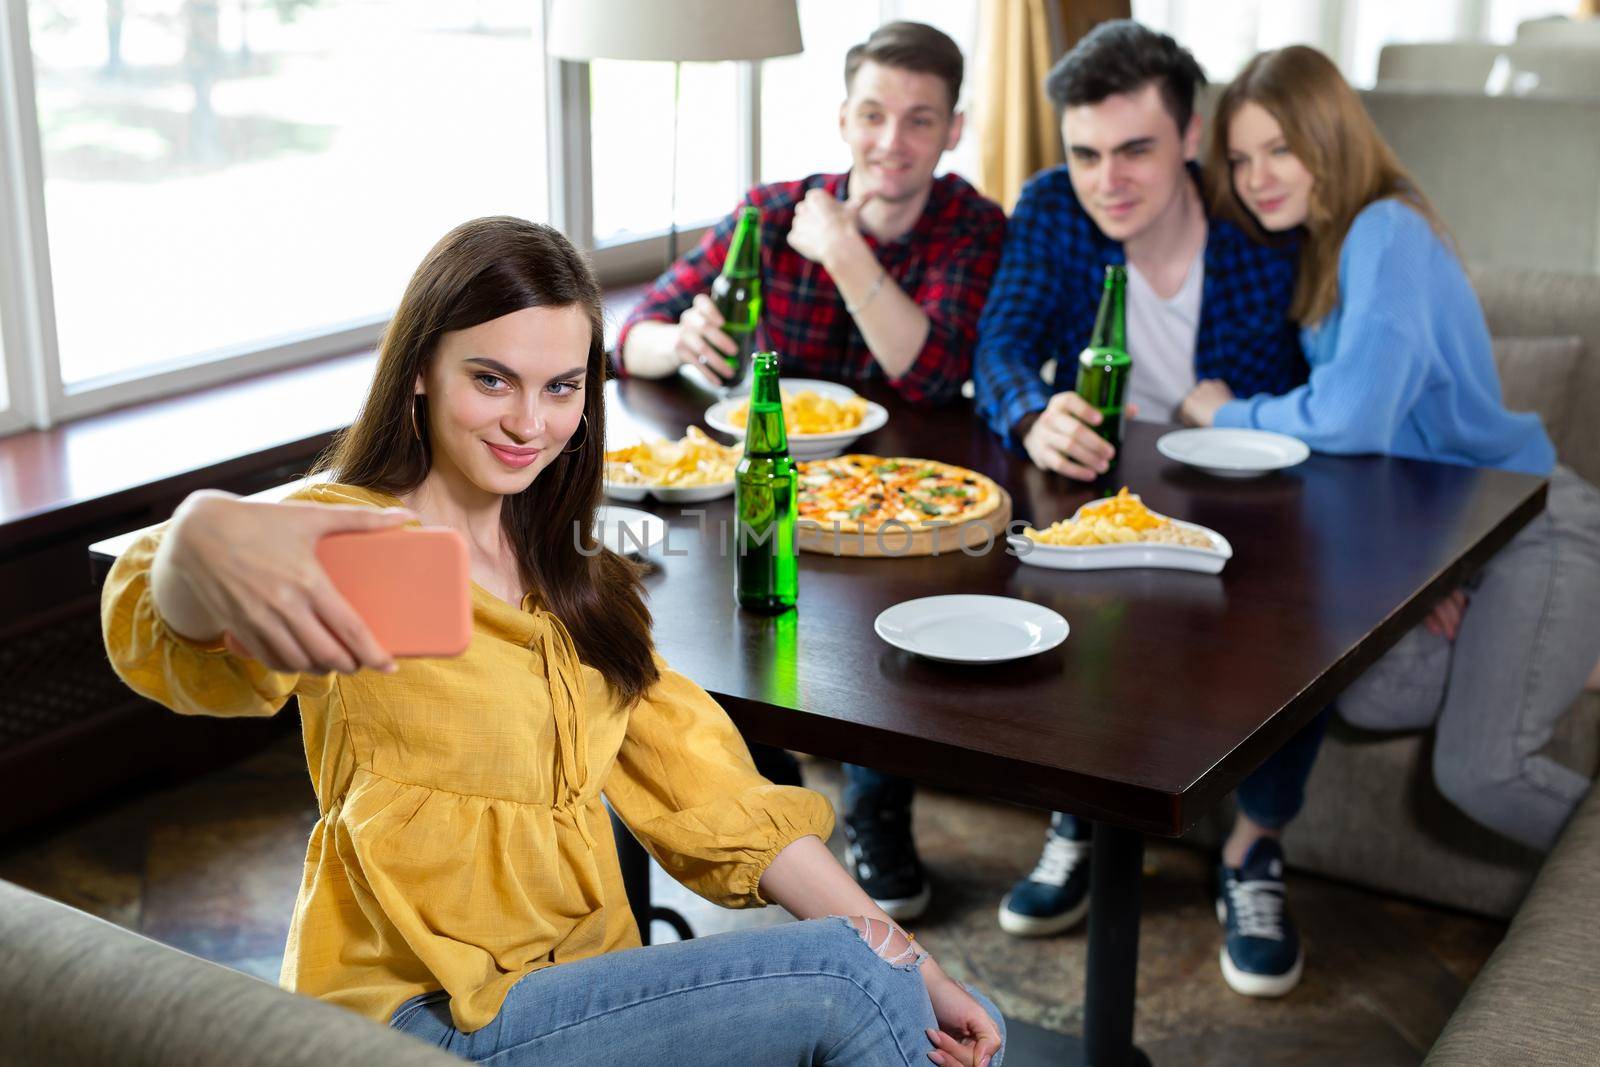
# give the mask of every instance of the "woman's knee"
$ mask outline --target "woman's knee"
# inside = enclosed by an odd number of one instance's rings
[[[1516,795],[1519,783],[1500,772],[1467,758],[1448,744],[1436,743],[1433,753],[1432,767],[1435,786],[1448,802],[1478,823],[1503,833],[1507,814],[1517,806]]]
[[[1399,642],[1342,692],[1336,702],[1340,716],[1352,725],[1368,730],[1387,731],[1423,729],[1432,724],[1440,711],[1448,682],[1451,648],[1446,640],[1430,633],[1423,627],[1417,627],[1405,635]]]

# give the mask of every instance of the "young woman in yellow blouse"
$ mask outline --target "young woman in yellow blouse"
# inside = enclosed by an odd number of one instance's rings
[[[362,412],[322,464],[336,479],[270,505],[203,491],[116,563],[103,596],[103,624],[110,660],[131,687],[183,714],[271,715],[297,695],[320,814],[312,833],[281,975],[285,988],[340,1004],[474,1060],[508,1064],[602,1064],[688,1058],[698,1064],[1000,1064],[1000,1015],[947,974],[876,907],[823,846],[833,818],[821,796],[761,779],[727,716],[703,691],[655,657],[641,588],[632,566],[611,552],[581,553],[573,530],[590,530],[602,480],[605,363],[599,289],[585,261],[556,230],[508,217],[458,226],[432,250],[414,275],[381,345],[378,369]],[[470,545],[475,638],[458,659],[393,661],[327,581],[312,553],[321,535],[419,521],[456,528]],[[625,898],[603,795],[667,871],[699,894],[730,907],[778,903],[805,922],[643,949]]]

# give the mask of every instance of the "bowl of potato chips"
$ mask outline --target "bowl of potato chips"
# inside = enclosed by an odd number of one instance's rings
[[[1085,504],[1071,516],[1041,529],[1026,527],[1021,534],[1007,537],[1013,553],[1025,564],[1055,569],[1099,569],[1140,567],[1178,569],[1218,574],[1232,555],[1231,544],[1214,530],[1156,513],[1143,504],[1141,498],[1124,487],[1115,496]]]
[[[847,386],[814,379],[790,379],[781,382],[786,429],[791,455],[796,460],[824,459],[841,455],[857,439],[882,427],[889,419],[883,407],[860,396]],[[707,424],[720,432],[742,440],[748,416],[749,396],[726,398],[708,408],[705,417]]]
[[[608,451],[605,455],[604,492],[615,500],[639,501],[650,495],[668,503],[690,503],[714,500],[733,492],[735,466],[743,453],[740,447],[720,444],[697,427],[690,426],[685,437],[676,441],[661,439],[651,440]]]

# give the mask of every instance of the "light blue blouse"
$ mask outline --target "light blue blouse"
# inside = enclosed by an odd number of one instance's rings
[[[1295,436],[1319,452],[1374,453],[1547,475],[1555,464],[1555,451],[1537,415],[1506,411],[1484,316],[1458,258],[1418,211],[1397,199],[1383,199],[1368,206],[1356,217],[1340,251],[1338,305],[1320,322],[1301,331],[1301,342],[1310,367],[1309,381],[1285,394],[1231,401],[1216,412],[1216,426],[1260,428]]]

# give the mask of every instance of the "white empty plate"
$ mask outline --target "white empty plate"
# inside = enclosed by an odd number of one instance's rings
[[[1069,624],[1062,616],[1052,610],[1024,600],[1000,596],[960,594],[921,598],[894,605],[878,615],[873,626],[877,634],[892,646],[935,660],[957,663],[992,663],[1028,657],[1058,646],[1068,636]]]
[[[1167,433],[1157,440],[1157,450],[1165,457],[1193,466],[1220,477],[1247,478],[1298,465],[1309,457],[1311,451],[1306,444],[1293,437],[1261,430],[1233,428],[1196,428]]]
[[[595,511],[595,535],[606,548],[623,555],[638,555],[649,550],[665,540],[667,532],[666,522],[658,516],[636,509],[603,505]]]

